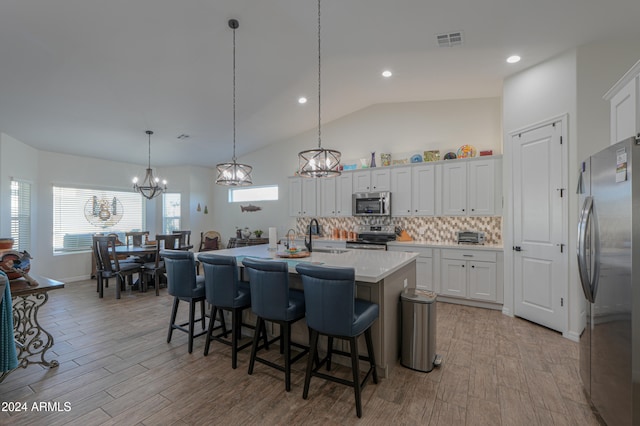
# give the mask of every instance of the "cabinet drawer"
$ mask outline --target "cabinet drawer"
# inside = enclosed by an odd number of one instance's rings
[[[410,252],[414,252],[419,253],[419,257],[428,258],[433,257],[433,249],[428,247],[419,247],[397,246],[391,246],[391,245],[387,247],[388,251]]]
[[[441,251],[443,260],[444,259],[462,260],[477,261],[496,262],[497,257],[496,252],[490,251],[468,250],[454,250],[444,249]]]

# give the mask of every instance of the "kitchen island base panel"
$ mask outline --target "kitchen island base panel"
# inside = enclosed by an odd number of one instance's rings
[[[373,283],[356,281],[356,297],[379,304],[380,313],[379,317],[373,324],[371,328],[374,351],[379,377],[388,377],[400,356],[400,340],[401,334],[400,313],[400,295],[405,288],[414,288],[416,281],[416,273],[415,263],[413,262],[396,271],[379,282]],[[304,344],[308,344],[308,334],[306,322],[301,321],[292,327],[292,340]],[[334,348],[349,352],[349,342],[341,339],[334,339]],[[290,287],[295,288],[302,288],[300,277],[292,274],[290,278]],[[342,365],[351,366],[349,358],[336,356],[332,361]],[[359,354],[367,354],[365,338],[358,339]],[[326,339],[319,339],[319,350],[326,353]],[[279,335],[279,327],[273,326],[268,328],[271,334]],[[365,371],[369,368],[366,362],[361,361],[361,368]]]

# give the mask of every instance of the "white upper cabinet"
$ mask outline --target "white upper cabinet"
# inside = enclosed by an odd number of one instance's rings
[[[605,94],[604,98],[610,101],[610,143],[613,144],[630,137],[640,135],[640,60]]]
[[[391,196],[392,216],[410,216],[412,213],[412,167],[409,166],[405,167],[399,167],[391,169]]]
[[[371,182],[371,174],[369,170],[360,170],[352,173],[353,183],[352,181],[353,188],[352,193],[366,192],[370,192]]]
[[[319,180],[320,201],[320,216],[324,217],[339,216],[352,216],[352,191],[353,173],[344,173],[339,176],[334,178],[325,178]]]
[[[336,216],[352,216],[352,190],[353,174],[349,173],[344,173],[336,178]]]
[[[416,216],[432,216],[436,215],[436,165],[432,164],[425,164],[412,167],[412,214]]]
[[[370,170],[371,176],[371,192],[378,192],[389,191],[391,190],[390,173],[390,169],[380,168],[374,168]]]
[[[375,192],[390,191],[391,186],[389,169],[383,168],[374,168],[367,170],[360,170],[353,173],[353,193],[362,192]]]
[[[489,157],[486,159],[482,158],[465,160],[453,160],[442,164],[442,216],[487,216],[500,215],[502,211],[502,158]]]
[[[316,183],[317,179],[297,177],[291,177],[288,182],[289,184],[289,215],[294,217],[301,216],[315,216],[317,213],[317,194]]]
[[[443,216],[462,216],[466,215],[467,204],[466,197],[467,192],[466,188],[467,182],[467,162],[450,160],[452,162],[446,162],[441,165],[442,173],[442,212]]]

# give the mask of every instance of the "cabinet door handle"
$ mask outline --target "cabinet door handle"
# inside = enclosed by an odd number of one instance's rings
[[[472,207],[471,211],[475,211],[474,207],[473,209]]]
[[[464,264],[460,266],[462,266],[463,269],[465,266]]]
[[[473,257],[473,255],[471,254],[463,254],[463,257]]]
[[[475,265],[470,266],[473,268],[475,268]]]
[[[466,211],[464,210],[466,209],[462,209],[462,212]]]

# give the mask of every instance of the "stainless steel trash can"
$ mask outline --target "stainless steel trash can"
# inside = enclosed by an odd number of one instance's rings
[[[401,364],[406,367],[423,372],[429,372],[442,361],[436,353],[436,299],[437,295],[433,292],[411,288],[403,290],[401,297],[401,313],[402,317],[401,326]]]

